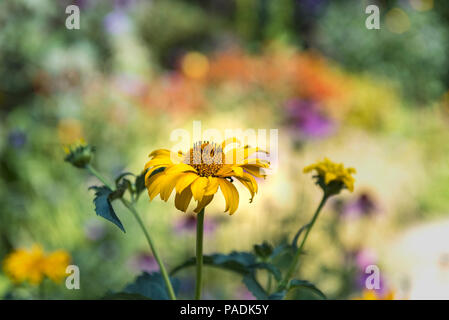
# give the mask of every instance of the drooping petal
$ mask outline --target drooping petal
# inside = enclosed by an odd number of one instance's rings
[[[211,202],[214,196],[213,194],[207,196],[205,195],[194,210],[195,213],[198,213]]]
[[[266,176],[266,175],[260,167],[252,165],[245,165],[241,167],[245,170],[245,171],[254,176],[260,178],[265,178]]]
[[[180,193],[179,194],[177,193],[175,197],[175,207],[179,210],[185,212],[186,212],[192,197],[192,193],[190,189],[191,188],[186,188]]]
[[[220,189],[221,189],[225,199],[226,203],[225,213],[227,210],[231,215],[237,210],[239,202],[239,195],[237,190],[233,184],[227,180],[223,179],[219,178]]]
[[[258,186],[256,181],[253,176],[245,172],[243,176],[244,177],[235,177],[250,191],[251,195],[250,202],[251,203],[254,197],[254,196],[258,191]]]

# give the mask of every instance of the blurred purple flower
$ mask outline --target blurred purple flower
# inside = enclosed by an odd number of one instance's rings
[[[103,22],[105,30],[110,34],[113,35],[119,35],[129,31],[131,24],[130,20],[126,14],[121,10],[117,10],[119,9],[113,11],[106,15]]]
[[[20,149],[21,148],[25,145],[27,141],[27,137],[25,133],[19,130],[13,130],[15,131],[11,131],[8,135],[8,141],[11,146],[16,149]]]
[[[372,275],[372,272],[367,272],[367,267],[371,265],[377,265],[378,261],[378,257],[376,253],[372,250],[368,248],[358,250],[353,253],[353,261],[356,267],[356,277],[355,281],[356,289],[361,290],[367,289],[366,284],[367,279]],[[380,295],[386,294],[388,290],[385,279],[380,272],[379,277],[379,289],[373,289]]]
[[[159,267],[156,260],[152,255],[142,252],[143,253],[139,253],[134,256],[129,260],[129,264],[130,268],[138,272],[143,272],[141,271],[150,272],[159,271]]]
[[[296,137],[301,138],[322,138],[327,136],[334,132],[335,128],[335,125],[332,120],[327,117],[320,111],[317,102],[297,99],[292,99],[286,103],[288,120],[291,125],[290,127]]]
[[[333,202],[333,206],[337,213],[344,217],[354,217],[369,216],[380,211],[377,202],[373,196],[366,192],[362,192],[351,200],[345,201],[341,200],[337,200]]]
[[[190,215],[183,217],[175,222],[174,229],[177,232],[175,233],[194,232],[196,229],[196,216],[192,215]],[[205,217],[204,224],[204,232],[207,236],[211,234],[215,231],[216,227],[216,222],[209,218],[207,220]]]
[[[91,219],[87,221],[87,222],[84,226],[84,231],[86,238],[92,241],[96,241],[100,240],[104,238],[106,233],[106,229],[103,223],[97,219]]]

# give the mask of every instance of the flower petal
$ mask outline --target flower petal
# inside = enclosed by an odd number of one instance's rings
[[[207,195],[209,196],[204,196],[202,200],[199,202],[197,206],[194,210],[195,213],[198,213],[209,204],[212,200],[214,196],[215,195]]]
[[[200,177],[194,181],[191,185],[191,189],[194,199],[198,201],[201,201],[204,195],[206,188],[208,184],[208,179],[205,177]]]
[[[167,201],[171,194],[181,174],[176,174],[170,175],[166,175],[165,179],[161,182],[160,189],[160,195],[162,200]]]
[[[186,188],[180,193],[179,194],[177,193],[175,197],[175,207],[179,210],[185,212],[186,212],[192,197],[192,194],[190,188]]]
[[[167,174],[174,174],[184,172],[197,172],[193,167],[189,165],[184,163],[180,163],[172,166],[164,172]]]
[[[200,177],[195,173],[186,173],[182,175],[176,184],[176,189],[177,193],[180,193],[192,183],[197,179]]]
[[[237,190],[233,184],[227,180],[225,179],[220,178],[219,180],[220,188],[221,189],[225,199],[226,203],[225,213],[227,210],[231,215],[237,210],[239,202],[239,195]]]
[[[205,196],[211,195],[216,193],[218,189],[219,185],[219,179],[215,177],[208,177],[208,185],[205,192]]]

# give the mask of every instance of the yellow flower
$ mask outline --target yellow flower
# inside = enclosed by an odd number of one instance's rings
[[[66,269],[70,262],[70,257],[68,253],[63,250],[58,250],[49,254],[44,261],[42,268],[44,274],[54,282],[59,284],[66,276]]]
[[[313,170],[317,171],[318,182],[323,189],[333,187],[332,194],[338,193],[342,189],[340,188],[346,187],[351,193],[354,189],[354,185],[355,179],[351,176],[357,171],[353,168],[345,168],[343,164],[339,164],[333,162],[326,157],[323,161],[319,161],[314,164],[305,167],[302,172],[307,173]]]
[[[69,264],[70,260],[69,254],[61,250],[56,251],[48,255],[45,254],[40,245],[33,245],[31,249],[32,250],[18,249],[7,256],[4,261],[4,271],[14,282],[19,283],[27,281],[34,285],[40,284],[44,278],[46,276],[55,282],[60,282],[65,275],[66,268]]]
[[[394,291],[391,290],[387,292],[387,293],[383,295],[379,295],[375,290],[364,290],[361,297],[354,299],[357,300],[393,300],[395,299],[395,295]]]
[[[177,209],[186,212],[192,198],[197,201],[197,207],[193,210],[198,213],[210,203],[218,189],[222,191],[226,204],[225,212],[232,214],[237,210],[239,202],[239,194],[233,183],[234,178],[240,181],[249,191],[251,195],[250,203],[258,190],[258,186],[254,177],[263,177],[267,176],[260,169],[269,167],[269,162],[256,157],[248,158],[252,155],[262,151],[257,148],[239,147],[240,143],[236,138],[226,139],[221,145],[208,142],[198,142],[186,153],[179,152],[176,158],[171,156],[170,150],[164,149],[155,150],[148,156],[152,159],[145,165],[146,175],[145,180],[149,196],[151,200],[159,194],[162,200],[167,201],[174,189],[176,190],[175,205]],[[227,146],[233,147],[226,152]]]

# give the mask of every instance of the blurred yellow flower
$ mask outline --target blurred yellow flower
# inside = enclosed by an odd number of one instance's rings
[[[368,290],[364,290],[361,297],[356,298],[355,300],[395,300],[395,295],[394,291],[391,290],[386,293],[382,295],[378,294],[375,290],[370,290],[366,289]]]
[[[322,178],[325,185],[329,185],[332,181],[341,182],[351,193],[354,189],[354,185],[355,179],[351,176],[357,171],[353,168],[345,168],[343,164],[339,164],[333,162],[326,157],[323,161],[319,161],[311,165],[305,167],[303,170],[304,173],[308,173],[314,170],[317,172],[319,178]]]
[[[40,284],[44,278],[46,276],[58,284],[66,275],[65,271],[70,262],[70,255],[62,249],[49,254],[45,254],[41,246],[37,245],[33,245],[31,249],[32,250],[18,249],[10,254],[5,258],[3,267],[5,272],[14,282],[19,283],[27,281],[34,285]]]
[[[194,79],[200,79],[204,78],[207,74],[209,70],[209,63],[208,58],[204,55],[198,52],[189,52],[183,57],[181,67],[184,74],[188,77]]]
[[[227,145],[239,145],[240,143],[236,138],[226,139],[221,145],[208,142],[198,142],[186,153],[179,152],[177,159],[172,159],[170,150],[164,149],[155,150],[148,156],[152,159],[145,165],[145,170],[149,169],[145,178],[149,196],[151,200],[159,194],[162,200],[167,201],[174,189],[176,189],[175,204],[177,209],[186,212],[192,197],[197,201],[197,206],[193,211],[198,213],[210,203],[220,187],[226,202],[225,212],[232,214],[237,210],[239,202],[239,194],[233,183],[233,177],[240,181],[251,193],[250,203],[259,188],[254,177],[266,177],[260,169],[269,167],[269,161],[248,157],[262,151],[258,148],[242,147],[232,147],[229,151],[225,152]]]

